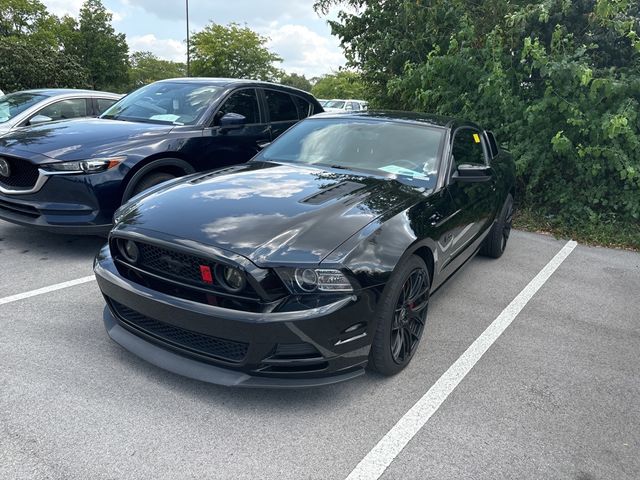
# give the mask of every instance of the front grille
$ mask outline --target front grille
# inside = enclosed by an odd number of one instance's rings
[[[23,159],[0,157],[6,161],[9,165],[10,173],[9,177],[0,176],[0,183],[6,188],[11,188],[28,189],[34,187],[38,179],[39,173],[37,167],[31,163]]]
[[[146,316],[109,298],[110,304],[114,312],[125,325],[152,336],[164,342],[184,350],[210,357],[236,363],[240,362],[246,357],[249,344],[220,338],[203,334],[167,324]]]
[[[140,268],[159,274],[177,279],[200,286],[210,287],[211,285],[203,280],[200,267],[204,265],[209,267],[213,270],[215,264],[209,260],[188,254],[143,243],[138,243],[140,254],[140,258],[137,264]]]

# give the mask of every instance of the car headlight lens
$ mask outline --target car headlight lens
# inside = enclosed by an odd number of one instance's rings
[[[336,292],[352,292],[354,289],[352,284],[345,274],[340,270],[336,269],[316,268],[299,268],[293,269],[287,268],[277,269],[278,274],[292,293]]]
[[[79,173],[95,173],[105,171],[114,168],[124,161],[127,157],[111,157],[107,158],[101,158],[79,161],[65,162],[48,164],[42,166],[43,170],[54,172]]]

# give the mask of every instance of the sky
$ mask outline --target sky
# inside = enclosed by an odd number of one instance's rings
[[[314,0],[189,0],[191,32],[198,31],[211,21],[222,24],[233,22],[244,24],[270,39],[267,47],[285,59],[279,67],[290,73],[305,74],[308,78],[332,72],[345,64],[345,60],[337,38],[332,36],[326,19],[336,17],[336,12],[330,12],[328,17],[320,17],[313,9]],[[103,0],[103,4],[113,14],[113,25],[116,31],[125,33],[131,51],[150,51],[163,59],[186,62],[186,28],[184,0]],[[59,16],[66,15],[77,16],[83,0],[42,0],[50,12]]]

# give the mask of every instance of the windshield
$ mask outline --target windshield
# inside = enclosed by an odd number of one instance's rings
[[[281,136],[278,140],[256,157],[257,160],[298,163],[368,171],[379,174],[384,173],[417,178],[436,177],[439,165],[440,151],[445,129],[407,123],[361,119],[311,119],[300,123]]]
[[[48,97],[44,96],[46,95],[22,92],[18,92],[0,96],[0,123],[5,123],[32,106]]]
[[[336,108],[340,109],[344,107],[345,103],[344,101],[328,101],[325,106],[325,107],[330,108]]]
[[[220,92],[221,88],[216,86],[190,83],[179,83],[159,82],[143,87],[127,96],[115,104],[104,113],[101,118],[139,122],[178,125],[194,125]]]

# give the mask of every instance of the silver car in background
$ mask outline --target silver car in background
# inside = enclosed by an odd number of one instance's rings
[[[101,114],[121,98],[120,94],[87,90],[63,89],[36,89],[16,92],[0,96],[0,136],[17,128],[60,120],[83,117],[95,117]]]

